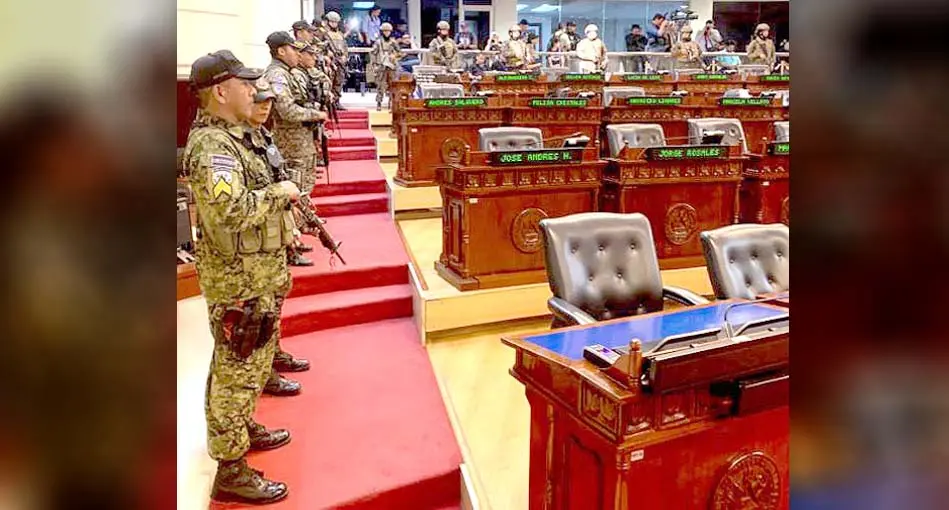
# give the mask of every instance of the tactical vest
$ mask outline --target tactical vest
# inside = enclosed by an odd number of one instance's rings
[[[205,238],[214,249],[227,256],[281,251],[292,243],[294,223],[289,210],[269,215],[264,223],[236,233],[228,232],[214,225],[210,225],[199,216],[201,227],[200,236]],[[271,139],[269,147],[253,141],[250,132],[245,129],[243,137],[239,141],[242,148],[241,155],[247,192],[263,189],[274,183],[275,169],[282,169],[282,158]],[[228,131],[228,135],[236,139],[233,132]]]

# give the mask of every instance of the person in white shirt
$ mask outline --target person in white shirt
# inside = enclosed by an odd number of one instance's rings
[[[720,51],[724,48],[723,39],[719,31],[714,26],[714,22],[711,20],[707,20],[704,28],[695,38],[695,39],[703,53]]]
[[[606,67],[606,56],[607,50],[605,45],[602,40],[598,38],[598,27],[592,23],[586,26],[584,31],[586,38],[580,41],[577,45],[576,51],[578,59],[580,60],[579,67],[580,72],[590,73],[603,71]]]

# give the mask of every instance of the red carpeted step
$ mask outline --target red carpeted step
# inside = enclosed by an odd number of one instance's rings
[[[388,193],[380,193],[326,196],[312,198],[311,202],[320,216],[325,217],[363,214],[380,213],[388,211]]]
[[[376,145],[366,145],[368,146],[346,147],[329,147],[330,157],[331,161],[374,160],[377,159]]]
[[[366,109],[346,109],[344,110],[338,110],[337,113],[340,120],[347,119],[369,119],[369,111]]]
[[[341,118],[339,123],[331,121],[327,124],[330,130],[343,129],[357,129],[355,130],[369,129],[370,126],[368,117],[363,119],[343,119]]]
[[[311,193],[311,197],[368,193],[383,193],[387,192],[385,175],[378,163],[371,161],[330,161],[328,172],[324,172]]]
[[[341,243],[340,251],[348,265],[343,265],[337,260],[331,266],[329,254],[313,236],[304,236],[304,241],[315,248],[307,255],[316,265],[309,267],[295,267],[291,269],[293,276],[293,286],[290,297],[378,286],[384,286],[408,283],[408,256],[396,226],[388,213],[330,217],[325,225],[336,241]]]
[[[289,497],[269,508],[309,510],[340,508],[367,510],[432,510],[460,505],[460,454],[427,354],[419,340],[413,319],[397,319],[284,338],[283,347],[294,354],[312,360],[314,369],[289,375],[303,384],[302,394],[291,398],[261,397],[255,419],[269,427],[290,429],[293,438],[288,445],[275,450],[249,454],[249,465],[265,471],[266,476],[288,483]],[[228,507],[212,503],[211,508],[217,510]]]
[[[376,141],[374,134],[368,129],[344,129],[332,132],[328,141],[328,147],[350,147],[374,145]]]
[[[282,317],[282,334],[288,337],[320,330],[396,318],[413,316],[413,290],[410,284],[355,289],[310,295],[304,295],[287,299],[284,303]]]

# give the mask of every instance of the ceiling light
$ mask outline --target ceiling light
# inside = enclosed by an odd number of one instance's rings
[[[353,4],[353,9],[370,9],[376,3],[373,1],[354,1]]]

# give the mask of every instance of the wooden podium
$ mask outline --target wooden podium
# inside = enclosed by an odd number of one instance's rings
[[[603,181],[603,189],[600,199],[600,210],[605,212],[642,213],[650,220],[661,269],[669,269],[704,265],[699,232],[739,222],[739,186],[746,157],[741,155],[740,146],[671,146],[642,149],[624,148],[616,158],[609,158]]]
[[[764,91],[773,90],[790,90],[790,74],[773,74],[769,75],[750,76],[745,79],[745,86],[753,95],[757,95]]]
[[[435,264],[438,274],[460,290],[468,290],[545,282],[546,278],[543,245],[539,224],[542,219],[596,210],[604,162],[597,159],[599,147],[589,146],[584,149],[552,149],[490,153],[465,151],[462,161],[441,169],[439,182],[442,199],[443,244],[440,259]]]
[[[497,105],[497,99],[482,97],[460,97],[437,99],[408,99],[400,119],[399,158],[395,183],[408,187],[435,185],[436,167],[459,163],[467,147],[478,146],[479,138],[478,132],[481,128],[501,126],[504,121],[505,109]]]
[[[729,323],[739,325],[751,321],[783,325],[770,332],[758,326],[742,342],[724,338],[721,333],[701,334],[702,340],[690,345],[691,340],[651,353],[662,338],[721,327],[724,310],[732,303],[728,301],[563,329],[539,335],[502,339],[517,352],[511,375],[524,384],[531,409],[530,430],[529,510],[672,510],[695,509],[728,510],[787,510],[789,506],[789,422],[788,399],[789,373],[789,309],[759,304],[739,305],[728,312]],[[603,370],[584,358],[584,347],[595,344],[624,350],[613,364]]]
[[[783,223],[789,226],[789,142],[784,143],[774,142],[766,145],[762,154],[752,154],[743,171],[740,193],[740,222],[745,223]]]
[[[537,97],[535,98],[515,98],[508,110],[507,125],[513,126],[541,128],[543,139],[561,138],[578,133],[589,137],[591,146],[600,140],[600,127],[602,122],[603,108],[599,106],[599,99],[575,98],[551,98]]]

